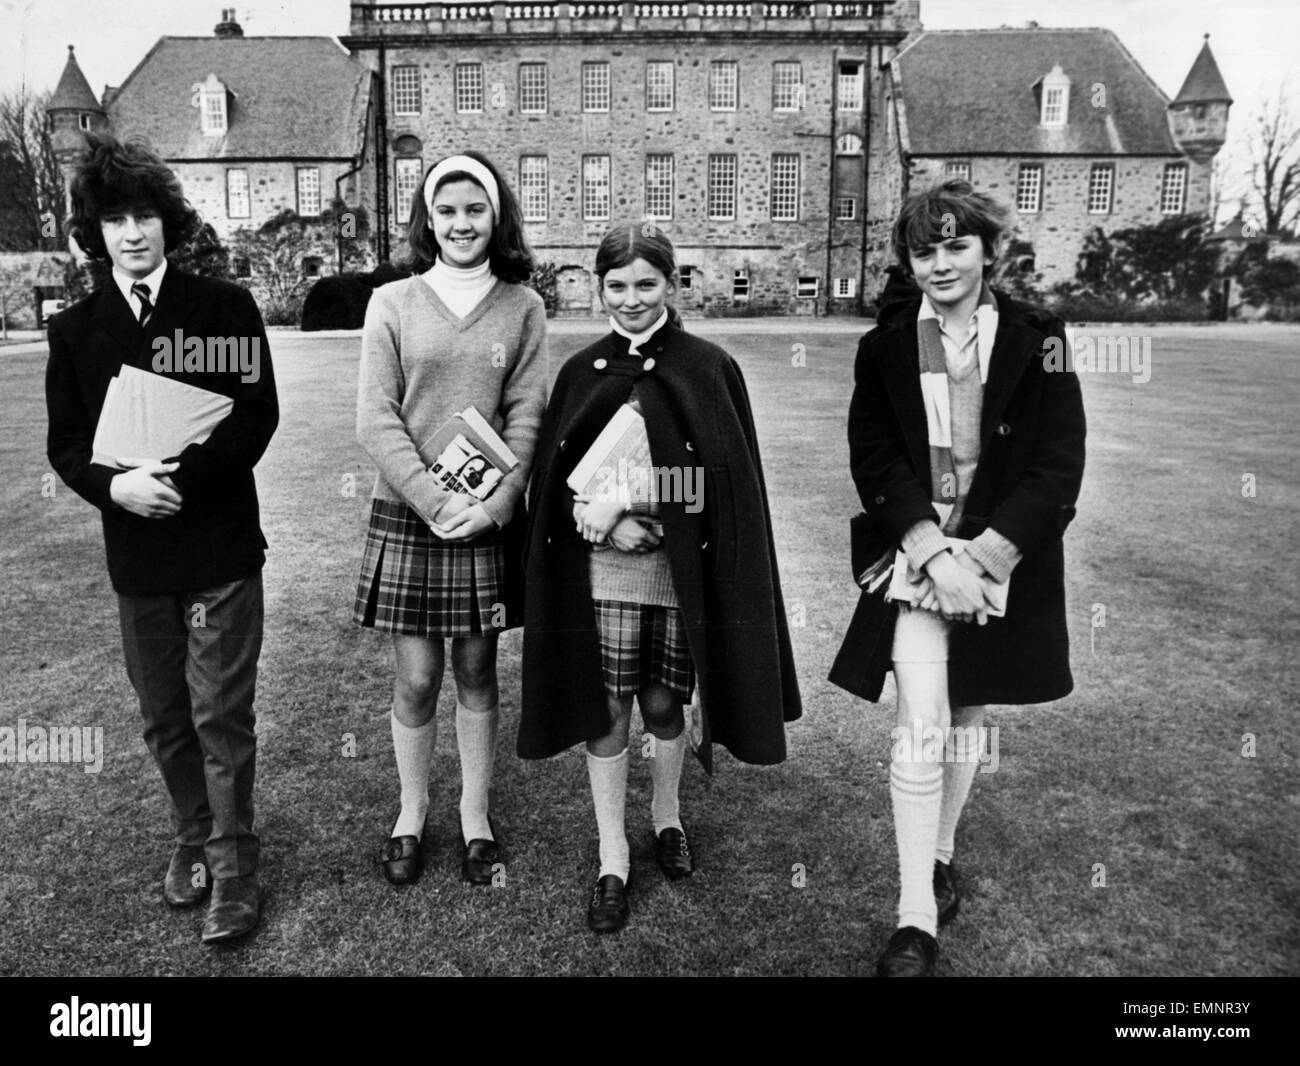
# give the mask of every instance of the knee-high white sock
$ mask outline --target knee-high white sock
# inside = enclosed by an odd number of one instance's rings
[[[625,808],[627,785],[628,753],[626,748],[617,755],[608,757],[597,756],[588,751],[587,763],[600,840],[600,877],[611,875],[619,876],[626,885],[630,864],[630,854],[625,828]]]
[[[651,814],[654,831],[656,836],[666,828],[682,828],[679,811],[679,786],[686,743],[684,731],[671,741],[655,737],[650,764],[653,788]]]
[[[955,830],[971,789],[979,764],[979,752],[978,733],[971,734],[969,730],[980,730],[984,721],[984,707],[953,709],[953,727],[962,729],[961,733],[954,734],[943,765],[943,788],[935,854],[937,860],[946,864],[952,861],[955,844]]]
[[[933,866],[940,808],[942,799],[943,771],[939,766],[922,763],[891,762],[890,788],[899,856],[900,884],[899,927],[914,926],[932,935],[937,933],[937,908],[933,890]]]
[[[428,784],[430,765],[436,742],[436,714],[424,726],[414,727],[406,726],[393,714],[391,718],[392,736],[401,789],[401,811],[391,834],[394,837],[409,835],[422,837],[426,813],[429,805]]]
[[[488,819],[490,791],[499,718],[498,706],[482,711],[476,711],[464,706],[458,700],[456,711],[456,728],[462,778],[460,813],[462,830],[466,842],[476,839],[494,840]]]

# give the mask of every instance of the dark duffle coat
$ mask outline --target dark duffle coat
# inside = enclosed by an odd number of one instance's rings
[[[517,753],[523,758],[544,758],[608,733],[610,727],[588,568],[589,547],[574,527],[573,494],[565,480],[636,384],[655,467],[703,468],[703,508],[691,513],[684,499],[660,502],[665,545],[696,671],[704,724],[701,759],[710,768],[710,743],[719,742],[745,763],[774,764],[786,758],[784,722],[799,718],[801,706],[779,577],[763,474],[747,392],[739,367],[725,351],[668,323],[640,346],[641,357],[629,356],[627,340],[613,333],[568,359],[557,377],[536,447],[528,497],[522,711]]]
[[[999,318],[982,404],[979,462],[969,491],[959,537],[972,538],[991,527],[1015,544],[1024,555],[1011,574],[1006,617],[953,626],[949,654],[949,694],[952,705],[1039,703],[1059,698],[1072,691],[1064,592],[1062,535],[1074,514],[1084,466],[1085,419],[1078,379],[1065,365],[1063,323],[1046,313],[996,294]],[[917,329],[920,298],[885,309],[878,325],[859,342],[848,425],[851,472],[870,525],[868,559],[898,546],[904,532],[920,520],[934,519],[927,428],[920,385]],[[830,674],[830,681],[867,700],[878,701],[889,668],[897,607],[864,590]]]

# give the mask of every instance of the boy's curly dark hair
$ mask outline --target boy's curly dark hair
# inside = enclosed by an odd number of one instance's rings
[[[142,139],[121,141],[106,132],[90,132],[85,135],[86,149],[71,182],[71,211],[68,221],[68,231],[92,260],[108,258],[100,227],[101,218],[123,208],[148,207],[156,211],[163,222],[165,251],[169,253],[193,238],[199,227],[199,216],[185,198],[179,181],[169,167]]]

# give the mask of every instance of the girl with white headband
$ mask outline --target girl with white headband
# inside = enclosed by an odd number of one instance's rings
[[[497,634],[522,623],[521,543],[523,498],[546,392],[546,320],[542,299],[524,284],[534,267],[516,198],[487,158],[473,152],[444,159],[429,170],[411,205],[408,242],[418,273],[377,289],[366,311],[358,391],[357,437],[378,468],[353,621],[392,634],[396,668],[391,724],[402,806],[379,857],[387,880],[398,885],[416,881],[422,868],[430,767],[437,737],[435,713],[445,666],[445,638],[451,638],[451,664],[456,687],[456,732],[462,779],[459,827],[462,878],[473,884],[491,884],[502,843],[488,806],[498,724]],[[429,469],[435,457],[424,447],[449,418],[471,406],[486,420],[520,460],[485,500],[447,490]]]

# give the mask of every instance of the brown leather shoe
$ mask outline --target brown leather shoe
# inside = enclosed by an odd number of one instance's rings
[[[933,885],[938,914],[938,925],[942,928],[956,917],[959,911],[960,899],[955,868],[950,864],[946,864],[936,860],[934,868]]]
[[[241,876],[214,879],[212,896],[204,922],[201,938],[204,945],[231,941],[248,934],[256,927],[260,919],[262,898],[261,886],[255,873]]]
[[[178,845],[174,847],[165,877],[163,887],[164,900],[171,907],[179,909],[193,907],[205,900],[211,892],[211,878],[206,862],[204,845]]]
[[[677,880],[690,876],[694,868],[693,858],[684,830],[670,827],[659,833],[656,842],[656,859],[661,870],[668,879]]]
[[[891,938],[885,951],[879,959],[876,972],[878,977],[922,977],[933,976],[938,950],[937,941],[933,936],[914,926],[906,926],[897,930]]]

